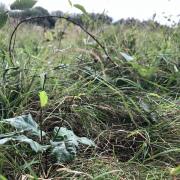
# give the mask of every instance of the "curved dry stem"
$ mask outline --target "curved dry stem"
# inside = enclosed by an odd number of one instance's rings
[[[14,44],[12,48],[13,41],[14,35],[15,37],[16,32],[20,26],[22,24],[26,22],[32,21],[38,19],[50,18],[54,18],[63,19],[79,27],[95,41],[102,49],[109,60],[115,65],[116,65],[111,58],[108,53],[106,49],[94,35],[90,33],[80,24],[71,19],[71,17],[57,16],[53,15],[53,16],[51,15],[47,15],[49,16],[42,16],[32,17],[26,18],[22,20],[17,24],[12,33],[10,38],[9,47],[9,54],[12,65],[13,64],[14,66],[13,57],[12,55],[14,50]]]

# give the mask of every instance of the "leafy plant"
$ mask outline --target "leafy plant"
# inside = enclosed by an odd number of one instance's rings
[[[74,4],[70,1],[72,0],[68,0],[69,3],[71,7],[74,7],[79,10],[85,15],[88,17],[89,17],[89,16],[85,8],[83,8],[85,7],[80,4]]]
[[[55,137],[54,141],[51,141],[51,145],[54,147],[52,151],[52,153],[56,158],[58,162],[64,162],[69,161],[75,158],[77,150],[77,149],[79,146],[79,144],[83,144],[89,146],[95,146],[94,142],[85,137],[79,137],[75,135],[73,131],[69,130],[68,129],[63,127],[59,128],[60,127],[55,127],[54,129],[54,133]]]
[[[81,11],[86,15],[88,16],[88,14],[86,10],[82,5],[78,4],[74,4],[73,6]]]
[[[90,20],[86,17],[83,7],[75,5],[82,11],[81,15],[73,15],[72,20],[95,33],[102,42],[112,61],[101,50],[95,41],[68,25],[61,46],[58,46],[61,39],[61,31],[64,21],[58,21],[57,32],[53,30],[44,32],[43,28],[33,26],[34,22],[49,27],[50,18],[33,20],[32,24],[25,24],[12,40],[12,59],[15,63],[15,67],[11,67],[10,59],[8,53],[9,34],[4,30],[13,31],[9,25],[0,31],[0,57],[1,61],[0,98],[0,116],[2,121],[0,140],[0,174],[4,175],[9,179],[15,179],[22,174],[21,180],[27,178],[30,173],[36,180],[40,176],[45,179],[57,178],[69,179],[73,174],[74,178],[84,179],[87,173],[90,179],[167,179],[178,178],[179,170],[178,162],[179,156],[179,140],[180,134],[179,111],[180,95],[179,88],[180,56],[179,51],[180,27],[172,28],[158,25],[157,29],[142,22],[127,20],[118,25],[112,24],[109,18],[100,14],[89,14]],[[49,165],[53,156],[57,163],[69,162],[75,158],[81,144],[95,146],[93,142],[86,138],[76,136],[74,132],[64,127],[54,127],[61,123],[69,125],[73,129],[79,129],[80,134],[90,134],[97,138],[97,142],[100,148],[97,156],[92,155],[90,159],[81,158],[68,166],[62,168],[53,164]],[[18,11],[19,16],[8,16],[21,20],[30,17],[49,15],[47,11],[39,7]],[[18,117],[7,119],[15,114],[21,114],[28,111],[38,114],[38,123],[29,115],[23,115]],[[60,35],[52,41],[42,41],[44,37],[51,40],[55,33]],[[39,91],[40,103],[36,98]],[[71,7],[76,7],[69,0]],[[174,168],[167,170],[167,165]],[[7,15],[4,9],[1,14]],[[51,101],[48,102],[48,98],[47,91]],[[6,23],[2,19],[2,26]],[[49,131],[42,131],[43,127]],[[39,80],[39,72],[42,73]],[[46,79],[45,73],[49,74]],[[60,12],[59,16],[64,16]],[[106,157],[101,155],[105,153]]]
[[[71,161],[72,160],[76,157],[77,149],[79,146],[79,144],[82,144],[90,146],[95,146],[94,142],[89,139],[85,137],[79,137],[74,134],[74,132],[64,127],[55,127],[54,130],[54,136],[53,140],[50,140],[49,144],[41,145],[37,140],[36,136],[40,137],[40,130],[38,124],[33,120],[31,115],[30,114],[28,115],[24,115],[13,118],[8,119],[4,119],[1,123],[9,124],[10,125],[15,128],[15,131],[3,134],[0,135],[0,145],[3,145],[9,142],[13,142],[24,143],[28,144],[34,152],[38,153],[40,152],[44,152],[48,149],[52,150],[51,151],[51,155],[53,155],[56,159],[58,163],[67,162]],[[43,136],[47,136],[45,132],[43,130],[42,132]]]
[[[15,129],[19,132],[22,132],[31,131],[32,136],[33,135],[40,136],[40,132],[38,124],[33,120],[31,115],[30,114],[28,115],[24,115],[13,118],[3,120],[3,122],[9,124],[15,128],[17,128]],[[45,132],[43,132],[43,135],[45,135]]]

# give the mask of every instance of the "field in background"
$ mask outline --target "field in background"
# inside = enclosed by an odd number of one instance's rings
[[[42,177],[58,179],[143,179],[160,180],[176,178],[170,175],[169,168],[177,167],[180,163],[180,44],[180,27],[172,28],[161,26],[157,26],[154,22],[144,25],[121,24],[96,26],[88,30],[103,44],[111,59],[107,58],[103,51],[94,40],[77,27],[64,21],[57,21],[54,29],[46,29],[30,24],[24,24],[18,29],[14,46],[13,59],[16,68],[12,68],[8,52],[9,39],[13,29],[12,21],[0,30],[0,84],[0,113],[2,120],[19,115],[31,113],[34,119],[38,122],[39,114],[39,101],[38,94],[41,89],[41,74],[46,73],[45,89],[49,98],[49,102],[43,113],[43,130],[49,134],[55,126],[63,126],[73,130],[79,136],[86,136],[95,141],[97,148],[83,148],[72,163],[66,164],[54,164],[52,158],[43,155],[40,163],[39,156],[32,153],[26,145],[19,149],[14,144],[0,146],[0,173],[9,179],[22,179],[26,176]],[[47,159],[48,171],[45,176],[42,170]],[[7,132],[9,127],[1,125],[0,129],[1,133]],[[39,163],[42,169],[39,171]]]

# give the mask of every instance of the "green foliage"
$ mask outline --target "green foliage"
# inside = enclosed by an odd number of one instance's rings
[[[24,115],[13,118],[3,120],[3,122],[9,124],[15,128],[16,128],[17,131],[21,132],[30,131],[31,133],[32,134],[38,136],[40,136],[40,132],[38,124],[33,120],[31,115],[30,114],[28,115]],[[43,132],[43,137],[45,134],[45,132]]]
[[[15,67],[10,63],[8,55],[9,32],[13,32],[10,26],[4,26],[0,33],[0,109],[1,124],[0,129],[0,173],[4,175],[9,179],[15,179],[21,174],[28,174],[46,179],[47,177],[42,175],[48,172],[48,178],[56,178],[68,179],[72,177],[82,179],[169,179],[178,177],[179,142],[180,136],[179,109],[180,97],[180,76],[179,71],[180,47],[179,42],[180,27],[172,28],[158,25],[152,22],[142,22],[134,20],[126,20],[118,24],[112,24],[109,18],[104,15],[92,14],[90,20],[83,15],[74,15],[74,19],[91,29],[108,52],[113,62],[108,59],[98,45],[91,39],[72,26],[62,21],[58,21],[56,28],[45,32],[43,28],[28,24],[22,25],[16,34],[16,40],[13,56]],[[36,94],[44,89],[44,85],[49,98],[48,105],[39,115],[39,99]],[[75,132],[80,136],[88,136],[96,139],[97,151],[89,149],[83,152],[77,150],[85,144],[94,146],[93,142],[84,137],[80,138],[73,133]],[[3,118],[13,117],[19,114],[25,114],[30,112],[41,123],[40,128],[35,121],[27,116],[16,117],[9,121]],[[27,16],[31,16],[37,9],[33,8],[30,10],[26,10]],[[64,31],[63,39],[55,35]],[[42,97],[45,106],[47,100],[46,93]],[[43,135],[40,139],[40,129],[44,129]],[[60,164],[70,162],[66,168]],[[43,15],[47,11],[41,10],[35,16],[39,13]],[[73,161],[77,154],[81,155]],[[46,36],[51,41],[45,41]]]
[[[131,62],[131,64],[136,71],[143,77],[148,78],[152,77],[157,72],[157,68],[155,67],[145,67],[135,62]]]
[[[2,134],[0,134],[0,145],[3,145],[11,141],[17,142],[20,143],[25,143],[30,145],[31,149],[37,153],[40,152],[44,152],[48,149],[51,149],[51,155],[55,156],[56,159],[58,163],[63,163],[68,162],[72,160],[76,157],[77,149],[79,147],[79,143],[90,146],[95,146],[94,142],[85,137],[79,137],[74,134],[74,132],[63,127],[59,128],[60,127],[55,127],[54,130],[54,141],[50,140],[50,143],[46,145],[42,145],[35,141],[31,139],[34,135],[40,137],[40,132],[38,124],[33,120],[31,115],[30,114],[28,115],[19,116],[17,117],[8,119],[4,119],[1,123],[4,123],[12,125],[11,126],[16,128],[16,131],[8,133]],[[30,132],[27,135],[31,137],[31,138],[29,138],[23,134],[26,132]],[[42,135],[45,136],[45,132],[42,131]]]
[[[77,151],[78,146],[79,148],[79,143],[89,146],[95,146],[94,142],[85,137],[79,137],[74,134],[74,132],[63,127],[59,128],[60,127],[55,127],[54,130],[54,134],[55,138],[53,143],[53,141],[51,141],[52,146],[54,146],[54,148],[52,152],[52,155],[54,155],[60,164],[60,162],[66,162],[71,160],[75,158]]]
[[[95,146],[94,142],[85,137],[79,137],[74,134],[74,132],[63,127],[60,128],[56,127],[54,129],[55,140],[62,140],[71,141],[71,143],[75,145],[77,148],[80,142],[81,143],[85,145],[91,146]]]
[[[84,7],[82,5],[78,4],[74,4],[73,6],[78,9],[86,15],[88,16],[88,14]]]
[[[17,0],[11,4],[10,8],[13,10],[23,10],[32,8],[35,4],[36,4],[37,0]]]
[[[4,135],[0,135],[0,145],[3,145],[9,142],[10,141],[17,141],[19,143],[24,143],[29,144],[32,150],[36,152],[36,153],[45,151],[46,150],[48,146],[43,146],[29,138],[24,135],[17,135],[6,137],[9,135],[5,134],[2,134]]]
[[[88,14],[85,8],[83,8],[85,7],[80,4],[74,4],[70,1],[72,0],[68,0],[69,5],[72,7],[74,7],[80,10],[84,15],[88,16]]]
[[[15,141],[23,143],[29,144],[32,150],[36,152],[41,152],[47,149],[48,146],[43,146],[41,145],[37,142],[31,139],[24,135],[20,135],[26,132],[28,132],[32,135],[39,136],[40,138],[40,131],[37,123],[33,120],[31,115],[30,114],[28,115],[19,116],[17,117],[8,119],[4,119],[1,123],[5,123],[10,125],[16,129],[16,131],[0,135],[0,144],[2,145],[7,143],[10,141]],[[45,134],[45,132],[43,132],[43,137]]]
[[[48,103],[48,97],[46,92],[44,91],[40,91],[39,94],[40,102],[41,108],[45,107]]]

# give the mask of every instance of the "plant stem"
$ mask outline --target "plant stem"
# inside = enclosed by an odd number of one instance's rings
[[[42,144],[42,118],[43,112],[43,108],[40,109],[39,119],[40,133],[40,141]]]

